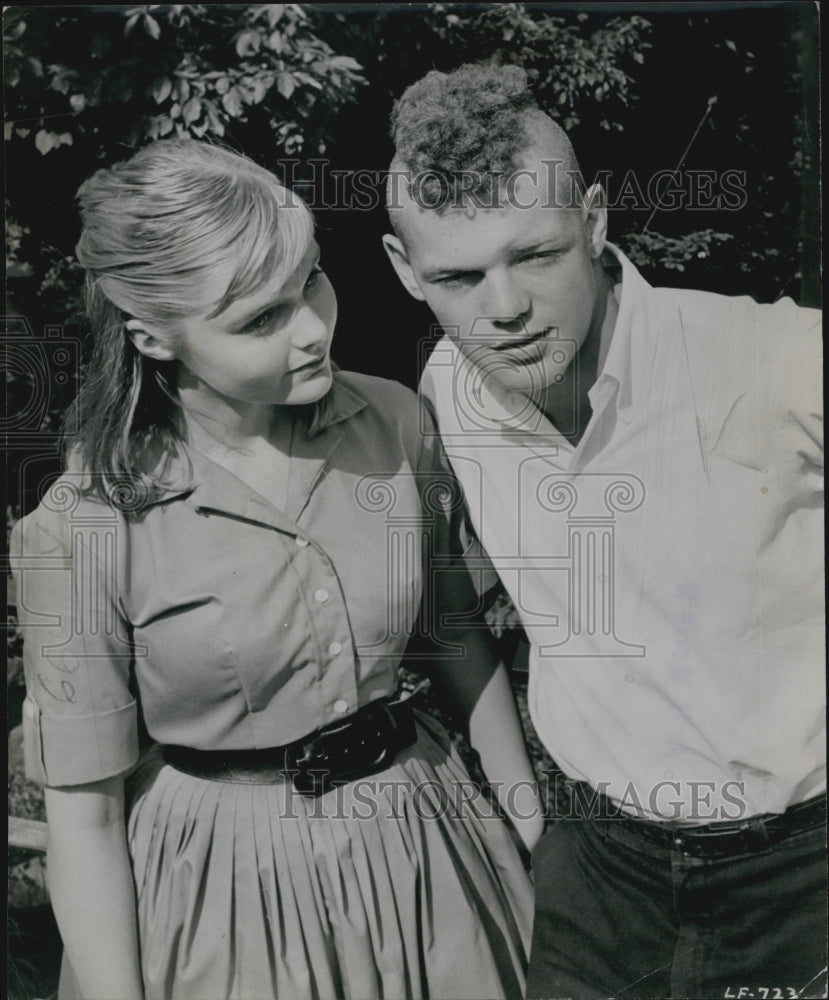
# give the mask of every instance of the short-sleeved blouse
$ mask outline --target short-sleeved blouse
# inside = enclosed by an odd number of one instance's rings
[[[283,745],[341,718],[397,688],[397,669],[415,627],[434,633],[448,615],[461,616],[475,606],[487,571],[470,570],[464,558],[463,501],[448,469],[430,416],[410,391],[391,381],[338,371],[331,390],[309,425],[293,412],[286,509],[280,511],[239,479],[189,446],[166,467],[165,489],[150,502],[110,506],[88,492],[89,474],[63,474],[35,511],[14,527],[11,549],[25,649],[24,743],[28,776],[53,786],[96,781],[129,769],[139,757],[138,712],[153,740],[205,749],[237,749]]]

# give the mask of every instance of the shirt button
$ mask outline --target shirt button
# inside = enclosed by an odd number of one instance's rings
[[[343,647],[341,643],[337,641],[334,641],[329,645],[328,650],[329,654],[333,656],[339,655],[342,651]]]
[[[349,707],[348,703],[344,700],[338,700],[333,704],[334,711],[340,714],[343,714],[347,712]]]
[[[297,537],[295,540],[297,546],[302,547],[306,547],[310,544],[307,538]]]
[[[327,590],[323,588],[318,588],[314,594],[314,598],[317,603],[323,604],[327,602],[329,598],[329,594]]]

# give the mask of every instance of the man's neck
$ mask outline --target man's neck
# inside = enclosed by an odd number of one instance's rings
[[[574,445],[579,444],[592,414],[588,393],[596,381],[607,354],[618,314],[618,305],[613,290],[614,278],[602,267],[599,292],[587,337],[566,372],[562,382],[546,387],[535,402],[562,435]]]

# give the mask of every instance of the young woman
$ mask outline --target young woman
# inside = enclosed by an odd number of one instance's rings
[[[51,897],[66,949],[61,998],[242,998],[520,997],[531,908],[529,883],[506,825],[480,802],[441,728],[396,696],[397,670],[419,616],[434,639],[433,673],[466,716],[471,740],[528,847],[541,832],[529,765],[508,683],[474,617],[475,582],[462,557],[462,504],[444,466],[434,429],[412,393],[392,382],[338,371],[329,358],[336,308],[305,206],[265,171],[242,156],[197,141],[159,141],[84,183],[79,192],[84,229],[76,252],[83,267],[95,348],[73,416],[67,470],[12,535],[27,672],[25,726],[28,773],[46,785]],[[139,754],[139,733],[150,736],[151,749]]]

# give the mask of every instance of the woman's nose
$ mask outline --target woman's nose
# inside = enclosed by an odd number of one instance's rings
[[[327,342],[329,332],[328,325],[325,321],[311,306],[306,304],[299,311],[295,320],[295,331],[293,339],[294,344],[298,349],[316,351]]]

